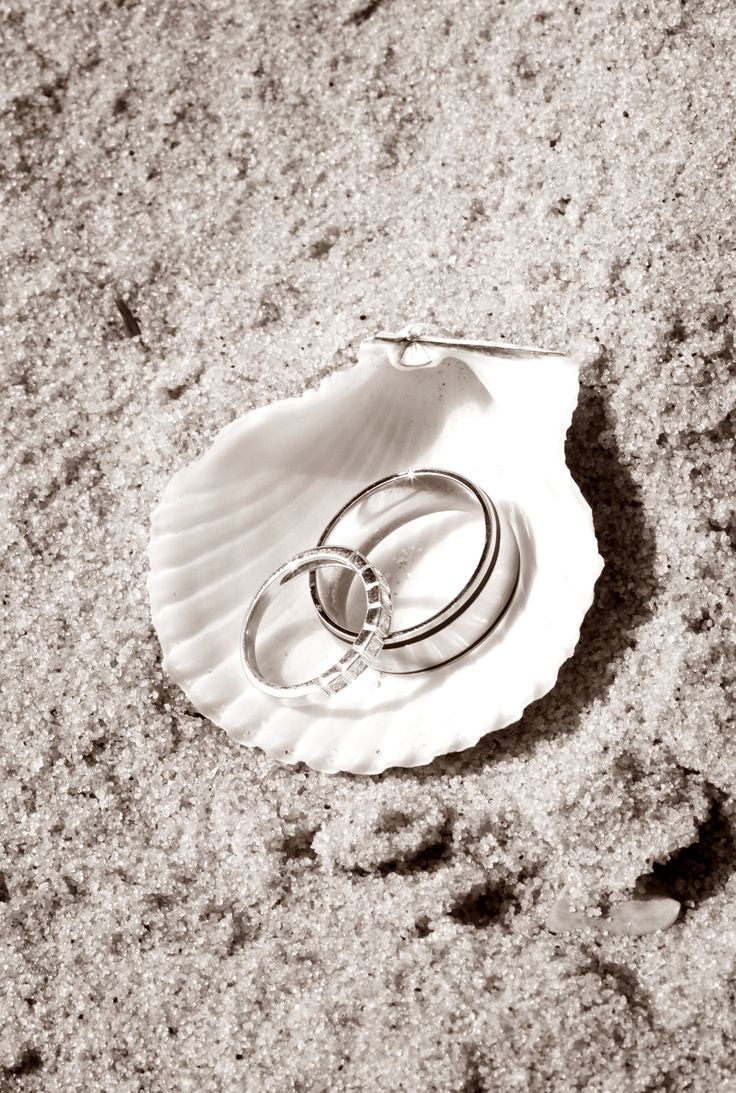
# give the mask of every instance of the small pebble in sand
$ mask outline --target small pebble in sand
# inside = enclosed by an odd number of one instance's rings
[[[629,936],[640,936],[668,928],[676,922],[681,908],[680,902],[661,891],[653,890],[615,905],[607,913],[594,917],[572,907],[569,898],[564,894],[553,904],[545,923],[549,930],[556,933],[569,932],[591,929],[598,932]]]

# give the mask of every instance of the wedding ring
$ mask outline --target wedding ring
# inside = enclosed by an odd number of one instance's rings
[[[317,548],[299,553],[283,564],[263,583],[248,607],[241,631],[241,658],[244,671],[251,683],[266,694],[283,699],[307,701],[329,697],[341,691],[372,665],[382,648],[390,627],[392,605],[389,588],[381,573],[357,550],[321,545]],[[357,576],[362,581],[366,602],[365,617],[360,631],[350,638],[351,648],[329,669],[313,679],[293,685],[281,685],[266,681],[258,668],[255,648],[257,631],[261,620],[282,587],[299,575],[312,572],[323,567],[338,567],[349,571],[350,583]]]
[[[347,503],[320,534],[319,547],[329,541],[348,542],[366,556],[392,532],[418,518],[434,513],[458,511],[481,512],[484,526],[484,540],[480,557],[462,588],[441,609],[415,625],[389,632],[374,667],[389,673],[411,673],[445,665],[470,651],[494,629],[509,607],[518,582],[520,560],[518,543],[508,520],[481,488],[457,473],[436,469],[424,469],[385,477],[364,489]],[[329,631],[346,643],[355,642],[357,635],[347,623],[347,606],[353,575],[339,571],[322,571],[310,575],[310,590],[320,620]]]

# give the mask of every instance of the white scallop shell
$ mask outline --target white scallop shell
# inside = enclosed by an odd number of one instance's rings
[[[153,620],[162,645],[164,670],[181,686],[195,707],[240,743],[260,747],[272,757],[329,772],[378,773],[389,767],[424,765],[438,755],[471,747],[485,734],[519,720],[525,707],[552,689],[562,663],[573,653],[601,566],[590,512],[564,462],[564,439],[578,397],[577,367],[570,358],[498,347],[498,354],[436,344],[409,347],[404,359],[394,343],[364,342],[357,366],[330,376],[314,391],[252,411],[224,428],[206,454],[174,475],[152,517],[149,590]],[[320,705],[292,706],[260,693],[247,682],[240,663],[239,632],[245,609],[261,582],[290,555],[313,546],[332,515],[365,485],[393,472],[433,466],[456,471],[482,486],[511,519],[521,550],[521,583],[507,614],[490,638],[462,659],[442,669],[409,676],[366,671],[353,685]]]

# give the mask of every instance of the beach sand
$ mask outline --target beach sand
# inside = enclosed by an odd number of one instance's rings
[[[2,303],[4,670],[1,752],[0,1083],[1,1090],[493,1092],[736,1090],[736,766],[733,732],[734,438],[734,10],[728,2],[498,1],[457,5],[401,0],[308,3],[165,0],[158,4],[24,0],[6,9],[4,25]],[[577,650],[552,691],[512,727],[427,767],[363,778],[279,765],[214,728],[163,675],[146,596],[148,518],[171,473],[207,448],[220,428],[252,407],[298,393],[352,360],[363,336],[415,318],[458,333],[576,351],[581,361],[581,398],[568,438],[568,463],[593,512],[605,568]],[[670,930],[639,937],[549,932],[545,916],[565,886],[592,915],[627,897],[652,872],[684,906]]]

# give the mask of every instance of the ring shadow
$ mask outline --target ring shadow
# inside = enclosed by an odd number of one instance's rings
[[[426,780],[478,770],[502,756],[506,759],[531,753],[540,740],[572,733],[578,726],[584,710],[606,694],[614,680],[618,665],[627,650],[636,646],[636,631],[651,615],[653,597],[658,583],[654,569],[656,552],[654,534],[645,521],[639,487],[632,478],[614,445],[610,411],[602,393],[592,388],[583,388],[566,440],[566,460],[573,477],[590,507],[604,567],[595,589],[594,601],[584,620],[576,649],[561,669],[553,689],[526,709],[521,719],[507,728],[488,734],[472,748],[438,757],[426,766],[406,769],[392,768],[375,778],[393,777]],[[604,447],[600,438],[605,432],[608,443]]]

